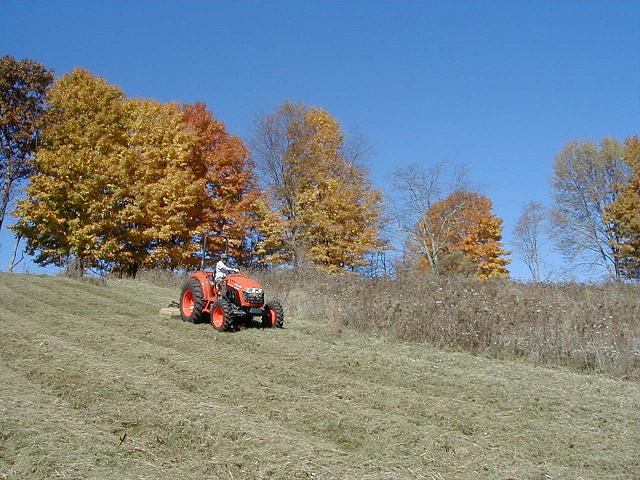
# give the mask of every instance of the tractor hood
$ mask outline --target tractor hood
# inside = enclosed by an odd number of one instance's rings
[[[227,278],[227,285],[240,289],[251,288],[263,288],[262,285],[258,282],[242,275],[228,275]]]

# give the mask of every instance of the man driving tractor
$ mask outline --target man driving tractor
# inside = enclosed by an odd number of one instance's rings
[[[233,268],[229,267],[223,262],[229,260],[228,254],[223,254],[220,259],[216,264],[216,270],[214,280],[215,284],[220,280],[226,277],[228,273],[238,273],[240,270]]]

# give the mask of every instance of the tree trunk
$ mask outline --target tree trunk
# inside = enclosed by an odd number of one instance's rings
[[[16,235],[16,240],[12,254],[10,259],[9,268],[9,272],[12,273],[14,268],[17,264],[21,262],[24,257],[24,253],[21,259],[17,262],[15,261],[19,244],[21,240],[21,235]]]
[[[10,198],[10,194],[13,182],[10,180],[8,178],[4,187],[0,193],[0,231],[1,231],[3,223],[4,218],[7,210]]]

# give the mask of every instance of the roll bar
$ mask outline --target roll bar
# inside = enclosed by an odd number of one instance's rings
[[[225,242],[225,252],[227,259],[229,256],[229,245],[228,236],[222,233],[209,232],[204,234],[202,251],[200,270],[204,270],[205,266],[205,261],[207,249],[208,239],[210,237],[220,237],[224,238]]]

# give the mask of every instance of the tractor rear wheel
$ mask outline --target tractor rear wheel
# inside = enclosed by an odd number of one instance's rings
[[[284,324],[284,312],[280,302],[276,300],[268,301],[264,306],[264,311],[262,317],[262,324],[263,328],[283,328]]]
[[[202,287],[199,281],[195,278],[191,278],[186,281],[182,289],[180,299],[180,315],[182,320],[191,323],[203,323],[207,321],[207,315],[203,310],[205,306],[205,302]]]
[[[233,321],[231,313],[232,309],[231,305],[225,298],[221,298],[211,306],[211,325],[217,330],[221,332],[228,331],[232,328]]]

